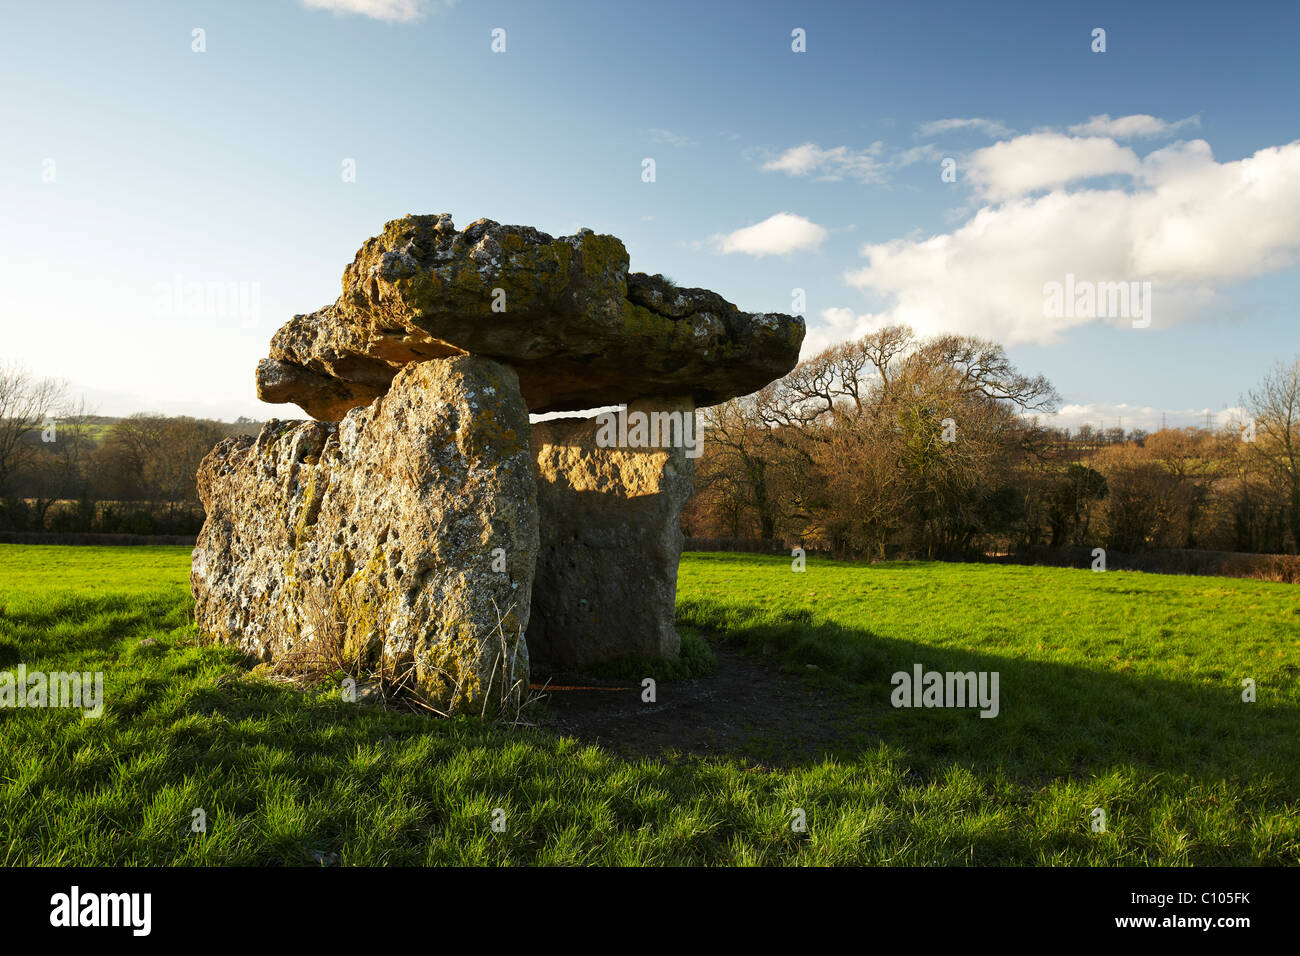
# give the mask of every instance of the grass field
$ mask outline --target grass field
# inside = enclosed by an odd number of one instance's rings
[[[855,728],[825,761],[759,766],[736,757],[631,759],[542,730],[443,720],[345,703],[334,694],[298,690],[247,674],[233,651],[201,645],[189,621],[188,549],[0,546],[0,669],[104,671],[106,708],[99,720],[68,710],[0,709],[0,864],[23,864],[669,864],[1300,864],[1300,588],[1257,581],[1009,566],[911,563],[862,566],[812,560],[801,575],[780,557],[691,554],[681,562],[678,623],[786,670],[790,679],[853,701]],[[1001,713],[989,720],[968,709],[894,709],[889,676],[916,664],[938,671],[998,671]],[[1256,681],[1258,701],[1241,701],[1243,677]],[[207,833],[190,830],[195,807],[206,811]],[[1105,833],[1090,827],[1092,808],[1106,810]],[[796,807],[807,815],[806,833],[790,827]]]

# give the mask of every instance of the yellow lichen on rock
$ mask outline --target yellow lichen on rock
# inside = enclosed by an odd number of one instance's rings
[[[270,355],[258,367],[259,396],[270,402],[293,401],[317,417],[338,418],[350,408],[363,406],[387,389],[397,366],[421,362],[453,350],[493,357],[515,368],[524,397],[532,412],[582,409],[667,394],[688,395],[700,406],[754,390],[790,370],[797,358],[805,327],[800,316],[746,313],[709,290],[677,288],[662,277],[629,272],[628,252],[620,239],[588,230],[558,238],[528,227],[479,220],[459,232],[446,214],[389,221],[379,236],[367,240],[345,270],[339,300],[317,312],[295,316],[273,336]]]
[[[495,712],[516,706],[528,683],[523,631],[527,625],[538,538],[535,479],[531,467],[528,414],[512,370],[489,359],[462,354],[405,367],[397,376],[389,393],[337,424],[269,422],[255,442],[224,442],[203,462],[199,484],[208,517],[196,548],[204,572],[191,574],[199,627],[268,661],[318,659],[359,672],[376,669],[441,712]],[[492,568],[496,553],[505,555],[504,571]],[[508,680],[497,670],[504,658]]]

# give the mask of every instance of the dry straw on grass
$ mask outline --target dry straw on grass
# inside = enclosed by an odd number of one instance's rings
[[[291,650],[273,664],[270,676],[297,684],[318,685],[344,672],[358,682],[374,681],[383,704],[396,703],[448,718],[458,711],[445,709],[420,692],[416,679],[417,665],[412,659],[394,664],[380,651],[376,668],[366,667],[363,647],[358,647],[355,654],[347,654],[347,630],[345,616],[333,595],[326,588],[318,586],[302,594],[300,625]],[[531,694],[525,680],[512,676],[511,644],[524,642],[522,632],[513,639],[507,635],[507,621],[515,620],[513,604],[503,614],[493,601],[496,623],[480,644],[482,649],[493,648],[493,663],[488,672],[488,685],[483,691],[478,717],[498,719],[512,726],[531,725],[523,719],[525,710],[543,695]],[[465,673],[453,674],[441,668],[434,669],[451,689],[446,699],[455,702],[463,698]]]

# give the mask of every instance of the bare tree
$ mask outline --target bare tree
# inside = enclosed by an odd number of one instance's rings
[[[55,501],[78,498],[88,490],[90,479],[87,465],[95,446],[91,423],[93,415],[84,398],[66,406],[59,418],[52,442],[31,443],[31,447],[38,452],[24,468],[38,529],[44,527],[47,513]]]
[[[1034,444],[1042,444],[1037,427],[1021,420],[1020,412],[1053,409],[1059,399],[1046,379],[1020,374],[997,343],[959,335],[920,340],[908,326],[890,326],[819,352],[755,394],[707,410],[711,476],[727,476],[729,489],[743,490],[764,538],[772,541],[782,531],[825,542],[838,551],[883,555],[892,541],[933,552],[968,549],[976,537],[1015,521],[1011,472]],[[733,510],[731,527],[740,523]]]
[[[1258,388],[1249,394],[1246,404],[1255,426],[1254,452],[1278,481],[1288,502],[1287,525],[1291,535],[1291,547],[1293,554],[1300,550],[1300,355],[1288,364],[1280,363],[1268,374]]]
[[[749,502],[757,514],[761,538],[768,541],[775,539],[778,504],[770,486],[770,479],[773,451],[776,445],[772,431],[764,422],[763,408],[765,404],[764,392],[754,395],[736,398],[702,410],[706,443],[711,443],[724,454],[733,467],[729,470],[733,480],[740,478],[748,491]]]
[[[169,513],[176,505],[192,503],[196,497],[195,474],[202,459],[225,434],[219,423],[198,420],[184,416],[172,418],[157,415],[137,414],[117,422],[95,452],[96,462],[102,476],[103,489],[110,498],[168,505]]]
[[[36,448],[28,438],[38,429],[44,429],[67,410],[67,383],[51,378],[36,379],[22,364],[3,359],[0,363],[0,495],[6,491],[14,474],[31,460]]]
[[[945,369],[951,377],[953,387],[966,394],[978,394],[987,399],[1007,402],[1023,411],[1053,411],[1059,405],[1059,396],[1044,376],[1026,376],[1014,368],[1002,346],[991,341],[968,336],[942,335],[925,342],[914,354],[913,361],[927,366],[930,370]]]

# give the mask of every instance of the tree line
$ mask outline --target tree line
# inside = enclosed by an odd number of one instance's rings
[[[195,485],[198,464],[219,440],[232,434],[257,430],[260,424],[244,418],[233,424],[190,417],[137,414],[122,419],[94,416],[83,400],[71,397],[64,382],[34,376],[17,363],[0,363],[0,531],[160,534],[196,535],[204,520]]]
[[[1154,432],[1055,428],[1041,420],[1059,407],[1060,397],[1047,379],[1022,373],[997,343],[958,334],[923,338],[904,326],[893,326],[827,349],[759,391],[700,411],[705,446],[696,464],[695,492],[682,513],[682,530],[690,537],[824,549],[847,557],[965,557],[1035,548],[1105,547],[1127,552],[1174,549],[1296,554],[1300,535],[1300,357],[1275,366],[1243,400],[1244,418],[1219,428],[1162,428]],[[204,522],[194,480],[200,461],[222,437],[259,431],[260,423],[140,414],[118,419],[96,417],[57,380],[35,378],[19,365],[0,362],[0,531],[196,534]]]
[[[696,492],[683,515],[683,530],[691,537],[797,544],[855,557],[959,557],[1045,547],[1099,546],[1129,552],[1171,548],[1295,554],[1300,537],[1300,358],[1276,366],[1244,400],[1245,416],[1221,428],[1163,428],[1155,432],[1053,428],[1041,419],[1059,408],[1060,398],[1049,382],[1016,369],[1000,344],[964,335],[919,336],[907,327],[893,326],[825,350],[760,391],[701,411],[706,439],[696,470]]]

